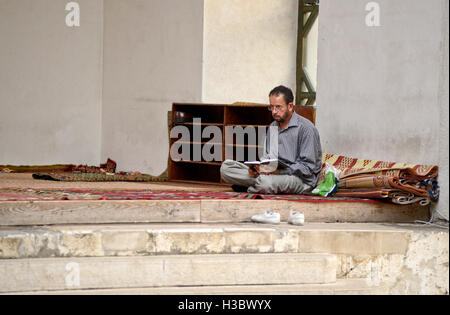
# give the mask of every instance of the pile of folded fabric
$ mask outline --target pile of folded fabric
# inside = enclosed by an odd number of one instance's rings
[[[61,171],[53,172],[39,172],[32,175],[34,179],[75,182],[76,181],[102,182],[107,181],[121,181],[144,182],[153,182],[166,181],[168,177],[163,174],[159,176],[153,176],[137,172],[116,172],[117,163],[108,158],[107,162],[98,166],[79,165],[77,166],[72,165]]]
[[[106,163],[100,165],[99,167],[95,166],[82,165],[74,166],[70,171],[74,173],[89,173],[96,174],[115,173],[117,164],[112,160],[108,158]]]
[[[338,180],[338,189],[334,196],[337,197],[355,197],[387,200],[397,204],[410,204],[417,203],[424,206],[437,201],[439,197],[439,187],[437,179],[438,175],[438,167],[436,166],[389,162],[352,158],[334,154],[324,154],[322,162],[333,166],[341,171]]]
[[[0,167],[0,173],[10,173],[14,171],[6,167]]]

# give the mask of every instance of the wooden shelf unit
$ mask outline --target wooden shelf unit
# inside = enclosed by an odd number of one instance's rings
[[[170,129],[176,126],[184,126],[189,130],[190,136],[189,140],[177,138],[170,138],[170,149],[175,142],[182,145],[189,145],[190,151],[190,160],[173,161],[169,156],[169,179],[175,181],[219,183],[223,183],[220,177],[220,167],[222,163],[226,158],[225,153],[232,148],[232,159],[237,160],[237,150],[242,150],[239,155],[245,157],[241,161],[258,158],[258,149],[262,151],[262,144],[256,143],[249,143],[248,135],[243,137],[243,142],[237,143],[237,137],[234,135],[231,143],[225,143],[225,129],[231,127],[241,127],[245,129],[247,127],[255,127],[257,131],[259,127],[268,127],[273,120],[271,113],[267,108],[268,105],[250,104],[241,105],[231,104],[211,104],[189,103],[173,103],[172,108]],[[200,161],[194,161],[193,154],[193,149],[203,148],[205,144],[210,144],[214,147],[206,149],[213,151],[220,148],[221,152],[221,161],[205,161],[202,156]],[[204,138],[200,136],[207,127],[219,128],[222,138],[220,142],[211,138]],[[295,106],[296,112],[309,119],[314,123],[314,108],[311,106]],[[177,111],[185,113],[185,118],[182,120],[176,116]],[[249,155],[256,152],[256,158]],[[194,132],[198,134],[194,140]],[[199,119],[194,124],[194,119]],[[257,141],[259,136],[257,133]]]

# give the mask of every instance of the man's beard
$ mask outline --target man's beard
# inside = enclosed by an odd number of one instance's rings
[[[289,116],[289,112],[287,112],[282,116],[278,115],[278,119],[274,114],[273,117],[278,123],[284,123]]]

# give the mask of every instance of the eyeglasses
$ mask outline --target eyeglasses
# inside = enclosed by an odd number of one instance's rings
[[[283,106],[279,105],[274,105],[276,106],[271,105],[267,107],[268,110],[272,112],[274,110],[278,112],[282,110],[283,108]]]

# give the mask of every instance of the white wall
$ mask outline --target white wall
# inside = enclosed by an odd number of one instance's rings
[[[103,111],[102,120],[102,161],[109,157],[116,161],[120,170],[130,171],[135,170],[159,176],[166,168],[169,150],[167,120],[167,113],[171,108],[173,102],[201,102],[203,15],[203,0],[109,0],[105,2]]]
[[[320,4],[320,18],[319,22],[317,124],[321,135],[324,152],[337,153],[362,158],[422,164],[441,165],[440,183],[442,187],[442,199],[438,206],[448,214],[448,0],[379,0],[381,11],[380,20],[381,26],[369,28],[365,23],[367,0],[348,0],[344,1],[322,0]]]
[[[438,164],[440,168],[439,178],[441,189],[440,200],[438,206],[434,209],[438,218],[449,221],[449,2],[445,0],[442,0],[442,6],[441,31],[442,39],[440,47],[441,54],[440,59],[441,66],[439,74],[438,100],[439,108],[439,162]]]
[[[79,28],[68,28],[65,23],[66,14],[65,6],[68,1],[60,0],[0,0],[0,164],[29,165],[61,163],[98,164],[100,159],[102,50],[103,0],[77,0],[81,8],[81,23]]]
[[[297,20],[298,2],[294,0],[205,0],[204,19],[203,62],[203,85],[202,102],[229,103],[240,101],[267,103],[270,90],[276,86],[281,84],[291,87],[295,94]]]

